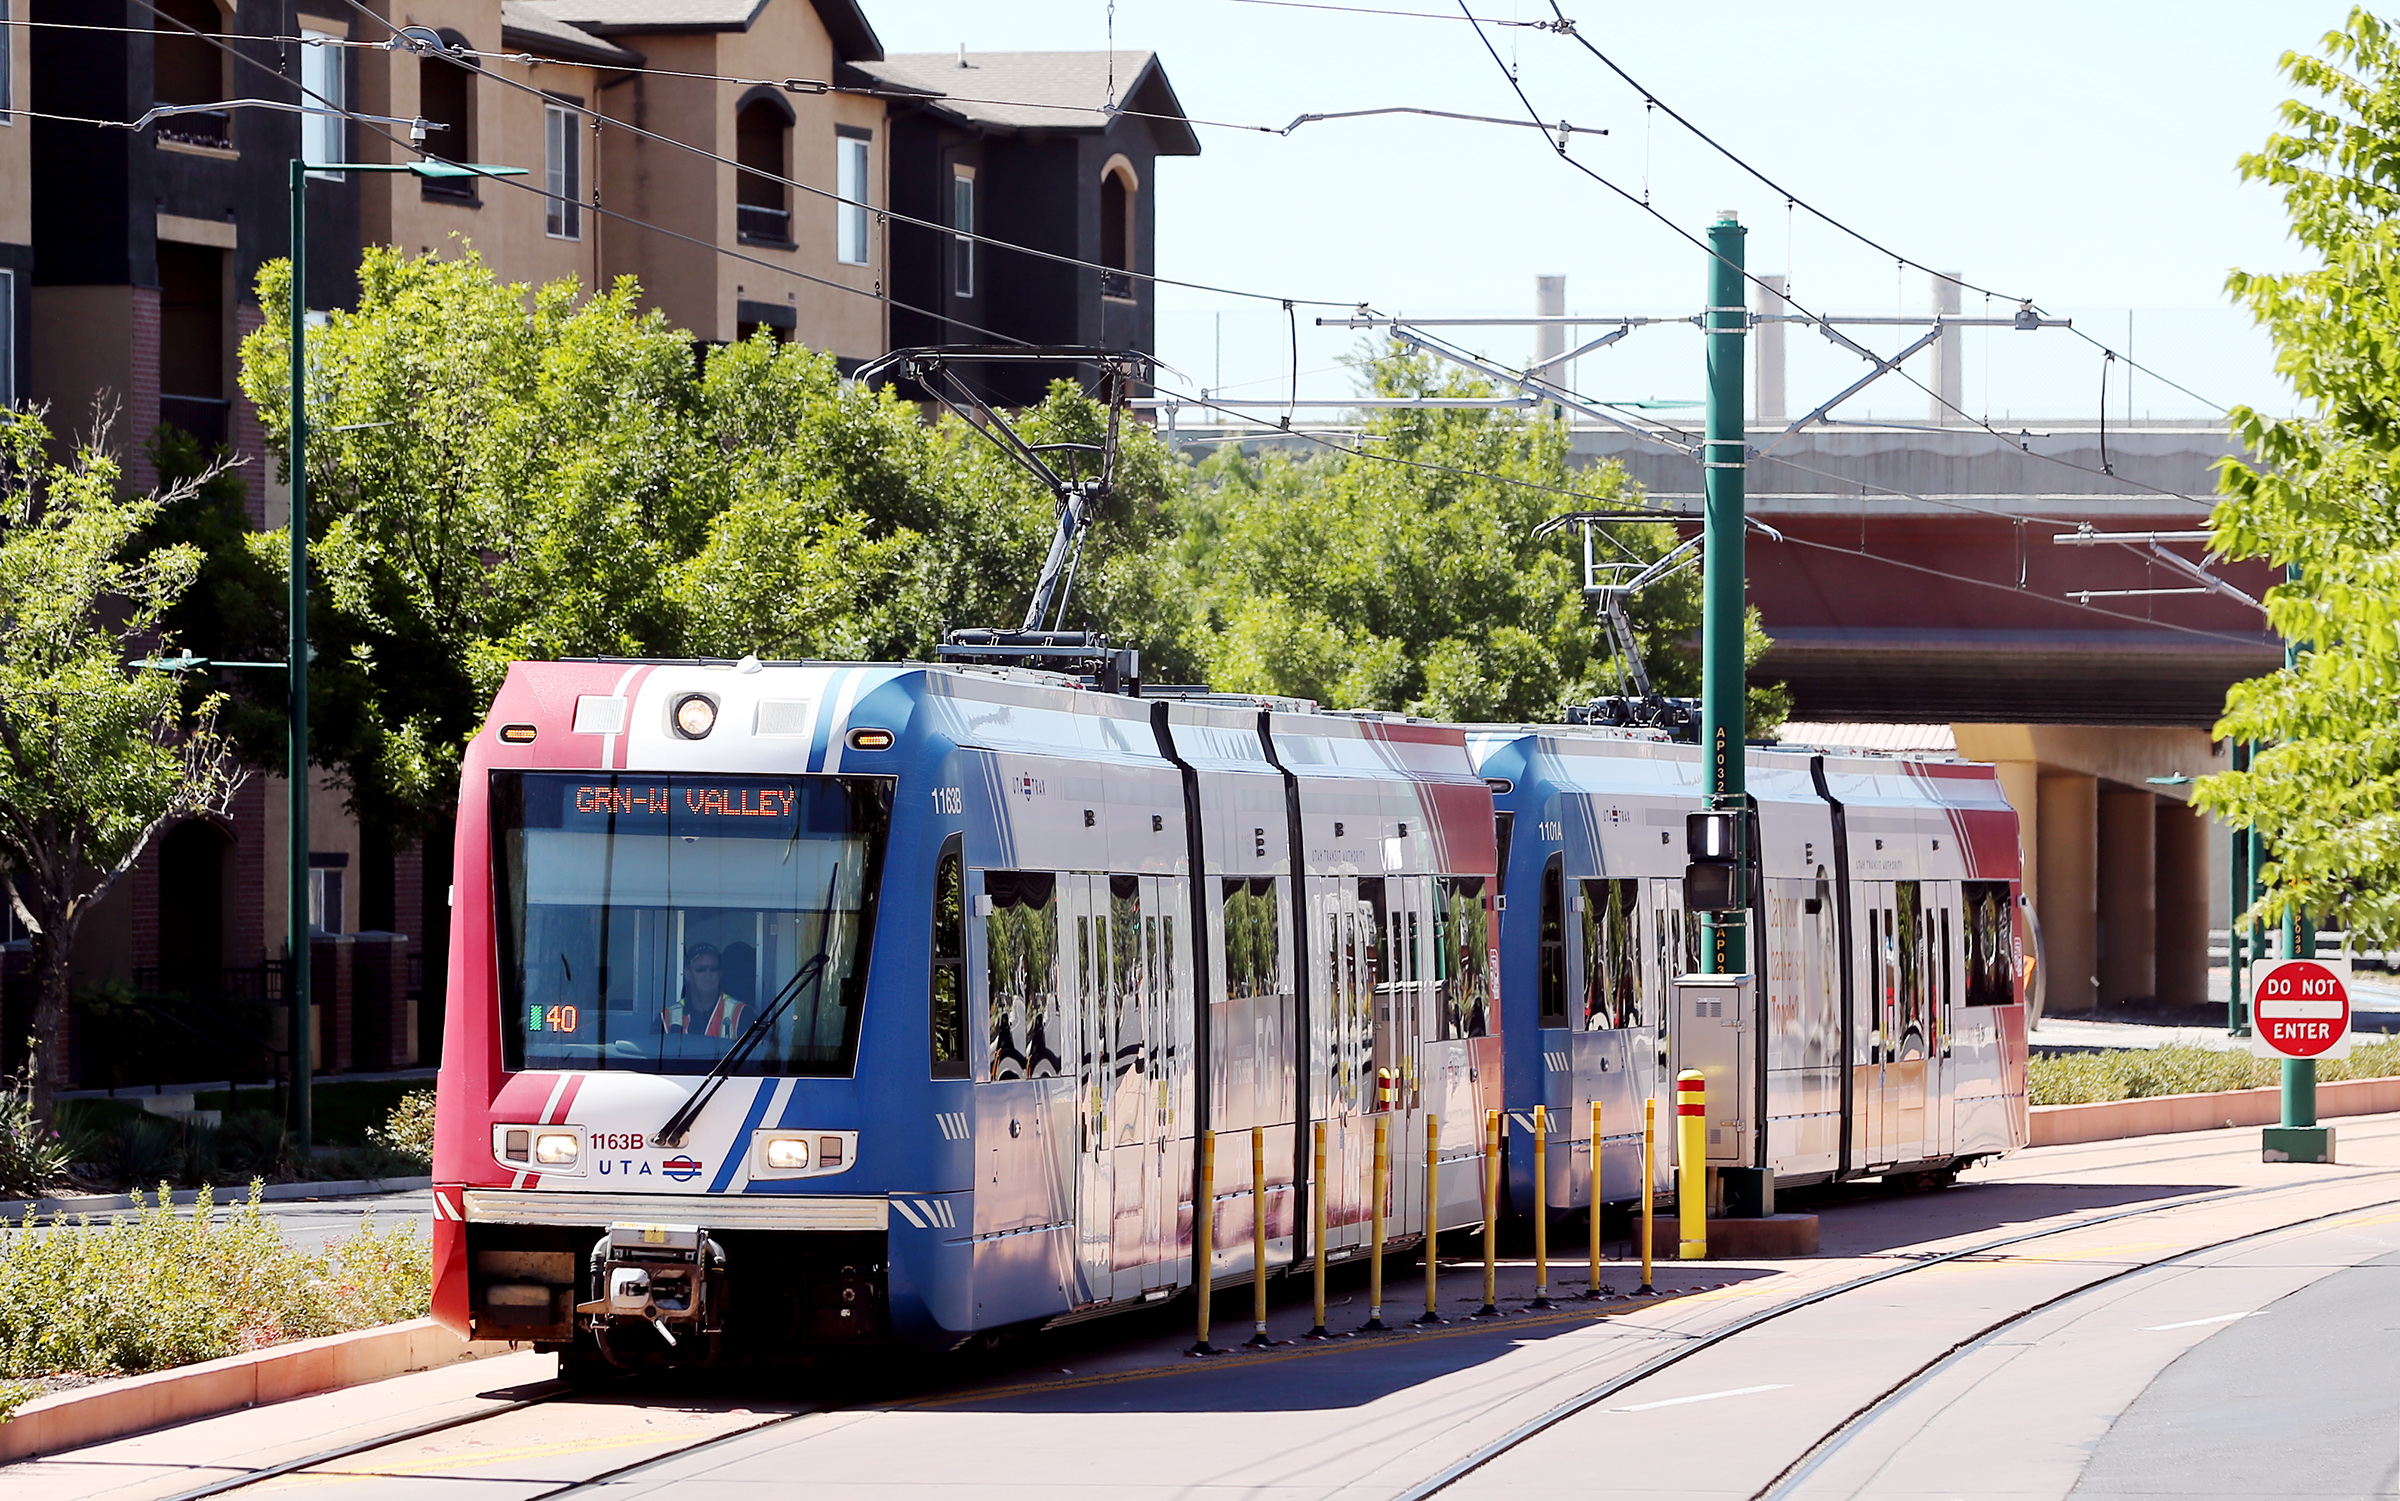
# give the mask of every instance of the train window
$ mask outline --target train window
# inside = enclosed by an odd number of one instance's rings
[[[1237,1000],[1281,992],[1279,911],[1272,878],[1236,879],[1223,882],[1222,924],[1225,952],[1226,995]]]
[[[930,1006],[931,1076],[938,1078],[963,1078],[969,1076],[965,1011],[963,866],[959,836],[950,836],[937,862],[933,897]]]
[[[1000,1080],[1059,1075],[1062,1063],[1049,1032],[1058,1013],[1059,945],[1056,877],[1048,873],[993,871],[985,873],[985,893],[992,909],[986,920],[988,1077]]]
[[[1567,1018],[1565,930],[1561,855],[1552,854],[1543,867],[1539,897],[1538,974],[1539,1025],[1543,1027],[1565,1027]]]
[[[2014,925],[2007,881],[1971,881],[1963,883],[1966,989],[1965,1006],[2007,1005],[2016,1002]]]
[[[1495,827],[1498,879],[1499,889],[1504,893],[1513,837],[1513,812],[1500,811],[1495,813]]]
[[[1437,902],[1432,920],[1439,1002],[1444,1040],[1485,1036],[1489,1030],[1488,960],[1490,936],[1484,877],[1443,877],[1437,883]]]
[[[1929,1001],[1933,975],[1931,960],[1932,934],[1923,904],[1921,882],[1903,881],[1895,883],[1895,932],[1893,943],[1898,969],[1898,1033],[1896,1041],[1902,1058],[1924,1055],[1929,1046],[1930,1030]]]
[[[1645,1021],[1641,956],[1638,935],[1638,882],[1630,879],[1598,879],[1582,881],[1581,933],[1584,970],[1582,1004],[1585,1029],[1640,1027]]]
[[[737,1072],[745,1074],[848,1074],[855,1059],[890,799],[888,783],[852,778],[502,771],[490,783],[505,1067],[697,1074],[711,1069],[764,1017],[766,1030]]]

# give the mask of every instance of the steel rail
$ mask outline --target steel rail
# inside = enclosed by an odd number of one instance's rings
[[[1985,1241],[1873,1272],[1785,1301],[1700,1336],[1550,1408],[1463,1456],[1424,1480],[1397,1493],[1393,1501],[1423,1501],[1549,1429],[1694,1356],[1783,1317],[1882,1282],[1944,1264],[1979,1257],[2004,1248],[2142,1216],[2325,1185],[2311,1182],[2268,1185],[2179,1199],[2172,1202],[2090,1216],[2059,1225]],[[2360,1211],[2355,1204],[2314,1219]],[[2382,1178],[2400,1174],[2400,1169],[2385,1169],[2371,1175]],[[2172,1257],[2127,1270],[2146,1270]],[[2203,1245],[2177,1255],[2186,1255],[2213,1248]],[[2039,1311],[2047,1302],[2008,1321]],[[2075,1290],[2101,1285],[2097,1280]]]
[[[1921,1388],[1926,1383],[2016,1324],[2133,1277],[2155,1272],[2204,1253],[2296,1231],[2326,1221],[2400,1203],[2398,1198],[2349,1206],[2320,1215],[2268,1227],[2197,1246],[2103,1276],[2000,1319],[1947,1347],[1855,1410],[1752,1495],[1752,1501],[1773,1501],[1808,1479],[1884,1408]]]

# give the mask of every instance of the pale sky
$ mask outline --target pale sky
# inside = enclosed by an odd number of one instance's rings
[[[2227,269],[2274,270],[2297,264],[2273,193],[2237,182],[2234,160],[2276,128],[2281,52],[2314,45],[2349,9],[2333,0],[1953,3],[1631,5],[1561,0],[1582,33],[1659,98],[1800,196],[1910,258],[2038,302],[2122,350],[2132,314],[2132,355],[2216,402],[2286,407],[2266,343],[2222,292]],[[1571,313],[1689,314],[1702,304],[1704,258],[1667,228],[1558,161],[1546,137],[1530,129],[1386,117],[1305,125],[1288,137],[1203,127],[1201,157],[1162,160],[1155,181],[1160,273],[1281,296],[1339,299],[1422,316],[1531,312],[1535,275],[1565,273]],[[1402,105],[1521,118],[1522,106],[1464,21],[1305,10],[1219,0],[866,0],[887,51],[1102,49],[1115,46],[1158,51],[1187,113],[1196,118],[1280,126],[1300,113]],[[1818,311],[1926,312],[1928,280],[1801,213],[1707,149],[1565,36],[1495,27],[1487,33],[1543,117],[1612,132],[1574,138],[1573,154],[1697,233],[1725,207],[1748,223],[1751,270],[1791,275],[1794,298]],[[1292,350],[1279,305],[1162,287],[1159,353],[1197,385],[1268,397],[1287,391]],[[1994,418],[2090,418],[2101,395],[2101,355],[2069,332],[1970,334],[1963,357],[1965,406]],[[1644,330],[1577,365],[1577,389],[1600,399],[1690,399],[1701,394],[1699,335],[1671,327]],[[1788,403],[1802,411],[1863,372],[1855,357],[1793,331]],[[1342,396],[1355,388],[1335,360],[1358,336],[1315,329],[1300,309],[1301,395]],[[1892,376],[1839,415],[1922,419],[1928,398]],[[2137,374],[2130,399],[2135,418],[2201,417],[2210,409]],[[1522,328],[1464,335],[1495,355],[1522,364],[1532,335]],[[1546,19],[1547,0],[1473,0],[1480,16]],[[1443,0],[1327,0],[1440,13]],[[2111,420],[2127,412],[2121,368],[2108,376]]]

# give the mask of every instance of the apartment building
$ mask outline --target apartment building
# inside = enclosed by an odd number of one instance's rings
[[[1151,344],[1150,270],[1156,156],[1198,151],[1157,59],[1141,55],[1006,54],[967,63],[967,88],[923,57],[887,60],[857,0],[155,0],[28,0],[34,28],[0,27],[0,329],[5,397],[48,403],[56,426],[81,430],[104,411],[133,484],[153,484],[148,439],[170,426],[245,460],[251,524],[279,528],[289,509],[237,380],[239,342],[260,324],[258,270],[289,252],[289,162],[306,160],[308,306],[350,306],[365,245],[450,257],[473,250],[510,282],[639,280],[645,300],[703,344],[768,332],[860,364],[900,342],[981,341],[975,333],[893,323],[892,303],[961,308],[1030,342]],[[73,966],[78,986],[117,985],[147,1004],[175,996],[275,1024],[286,966],[286,793],[279,779],[256,776],[224,820],[196,820],[169,832],[89,921]],[[430,1064],[438,1052],[450,849],[380,847],[321,774],[310,803],[315,1065],[326,1072]],[[234,1066],[173,1025],[138,1047],[108,1026],[79,1023],[57,1061],[88,1086]],[[505,177],[441,178],[336,171],[338,164],[414,160],[408,121],[423,121],[428,154],[524,171]],[[1098,263],[1065,269],[1027,257],[945,259],[953,230],[993,234]],[[234,103],[328,101],[363,120]],[[134,121],[158,106],[174,111],[140,132],[80,121]],[[886,218],[893,206],[941,228],[909,231]],[[1026,99],[1017,112],[943,96]],[[980,201],[957,190],[983,173]]]

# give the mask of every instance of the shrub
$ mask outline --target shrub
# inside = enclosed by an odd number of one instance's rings
[[[0,1196],[33,1198],[60,1180],[80,1149],[80,1141],[35,1120],[29,1096],[20,1086],[0,1090]]]
[[[2280,1080],[2280,1061],[2240,1051],[2176,1045],[2033,1058],[2029,1065],[2029,1096],[2034,1105],[2090,1103],[2178,1094],[2205,1093],[2271,1086]],[[2355,1042],[2349,1059],[2319,1062],[2318,1077],[2321,1082],[2400,1075],[2400,1037]]]
[[[411,1224],[380,1230],[369,1215],[351,1235],[315,1251],[290,1247],[260,1210],[256,1183],[245,1204],[217,1213],[207,1193],[187,1216],[157,1201],[99,1224],[83,1217],[0,1224],[0,1381],[62,1372],[133,1373],[230,1355],[272,1344],[420,1316],[430,1301],[430,1249]]]
[[[431,1090],[416,1090],[404,1095],[392,1109],[383,1125],[369,1128],[368,1135],[372,1144],[416,1164],[419,1172],[429,1170],[434,1148],[436,1094]]]

